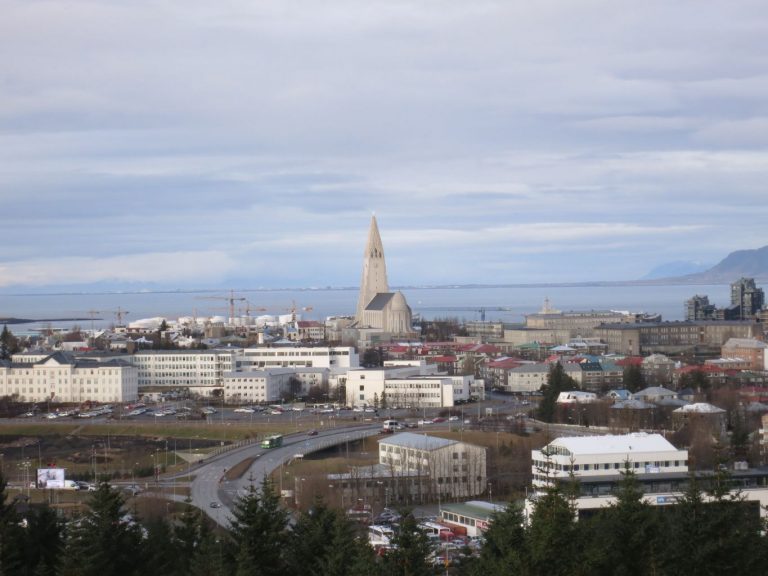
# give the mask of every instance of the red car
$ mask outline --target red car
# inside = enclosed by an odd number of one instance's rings
[[[446,421],[446,419],[442,417],[437,417],[432,419],[432,423],[441,423]]]

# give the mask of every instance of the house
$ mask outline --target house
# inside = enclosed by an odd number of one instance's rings
[[[677,400],[677,393],[664,387],[654,386],[644,389],[632,394],[632,398],[641,400],[650,403],[658,403],[665,400],[673,399]]]
[[[597,402],[597,397],[596,393],[575,390],[577,391],[568,391],[559,393],[556,403],[561,404],[586,403]]]

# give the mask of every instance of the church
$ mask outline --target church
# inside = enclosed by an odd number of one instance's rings
[[[359,297],[353,327],[369,336],[366,340],[371,340],[371,336],[378,336],[372,339],[382,341],[388,336],[412,336],[412,311],[401,291],[393,292],[389,290],[383,247],[375,216],[372,216],[367,243],[365,247]]]

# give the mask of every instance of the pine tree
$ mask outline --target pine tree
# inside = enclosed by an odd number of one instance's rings
[[[19,351],[18,339],[13,335],[5,324],[1,333],[0,331],[0,360],[10,359],[12,355]]]
[[[25,574],[33,574],[41,576],[54,576],[57,572],[64,545],[63,526],[55,511],[47,506],[43,506],[28,515],[25,543]]]
[[[435,572],[427,560],[431,553],[431,549],[429,539],[419,527],[411,512],[403,515],[399,531],[393,540],[393,548],[383,557],[382,572],[388,576],[424,576],[431,575]]]
[[[557,485],[550,488],[536,500],[526,535],[528,555],[528,566],[526,572],[531,575],[552,576],[570,576],[577,573],[578,557],[578,545],[575,512],[570,502]]]
[[[638,391],[645,387],[644,378],[640,367],[635,364],[630,364],[623,369],[623,385],[625,389],[633,393]]]
[[[233,511],[234,519],[231,524],[231,534],[237,554],[235,560],[237,576],[263,575],[268,576],[284,576],[286,569],[284,551],[287,540],[287,514],[280,506],[279,500],[270,481],[264,479],[259,492],[252,488],[248,494],[237,501]]]
[[[525,530],[523,524],[523,514],[518,506],[510,505],[504,512],[495,514],[489,528],[485,533],[485,542],[478,558],[470,567],[468,573],[472,576],[486,576],[491,575],[506,576],[512,576],[523,573],[523,568],[527,564]]]
[[[153,520],[147,524],[146,537],[142,544],[142,555],[144,565],[158,575],[173,576],[176,572],[181,550],[173,536],[173,532],[167,522],[161,518]]]
[[[551,366],[546,385],[542,389],[543,397],[539,405],[538,413],[538,417],[545,422],[550,422],[554,419],[556,407],[556,403],[560,393],[564,391],[578,389],[578,385],[575,380],[566,374],[564,369],[560,362],[557,362]]]
[[[193,554],[190,560],[189,572],[179,574],[195,576],[228,576],[233,572],[228,559],[229,554],[224,551],[225,545],[223,537],[217,538],[202,514],[198,517],[197,530],[197,539]]]
[[[585,555],[590,566],[590,573],[621,576],[636,576],[656,574],[659,572],[660,559],[659,550],[662,544],[659,538],[662,526],[659,520],[658,509],[646,503],[643,499],[643,491],[637,478],[627,461],[618,487],[616,503],[604,510],[596,516],[589,529],[588,545]]]
[[[196,550],[199,546],[200,542],[200,530],[201,514],[199,510],[191,505],[191,499],[187,499],[184,511],[179,518],[179,522],[173,527],[173,535],[176,547],[178,551],[178,560],[176,566],[176,573],[180,576],[184,576],[190,573],[192,561]]]
[[[123,495],[103,482],[88,503],[89,510],[83,517],[71,524],[67,535],[63,566],[61,572],[61,576],[130,576],[142,574],[141,542],[142,533],[138,524],[126,514],[124,507],[125,501]]]
[[[22,573],[25,564],[23,555],[24,535],[19,526],[19,518],[12,503],[6,503],[8,495],[6,491],[7,482],[0,472],[0,576],[8,576]]]

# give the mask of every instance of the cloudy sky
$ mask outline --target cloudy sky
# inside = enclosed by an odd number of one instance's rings
[[[768,245],[768,6],[765,1],[485,0],[232,0],[212,1],[0,0],[0,288],[97,283],[180,286],[289,287],[357,284],[370,214],[377,213],[392,284],[550,282],[639,278],[661,263],[684,260],[714,263],[733,250]]]

